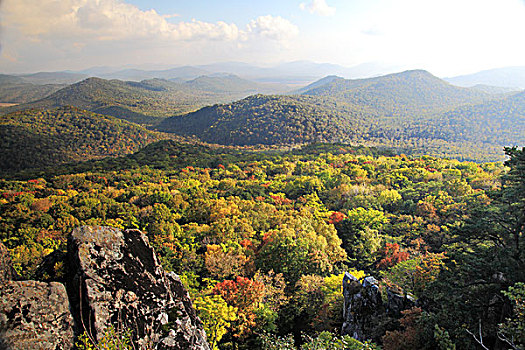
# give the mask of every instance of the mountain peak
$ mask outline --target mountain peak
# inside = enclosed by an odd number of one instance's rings
[[[444,83],[444,81],[434,75],[426,70],[420,69],[415,69],[413,70],[407,70],[402,72],[389,74],[382,77],[370,78],[373,79],[377,79],[391,77],[398,77],[412,79],[430,79]]]

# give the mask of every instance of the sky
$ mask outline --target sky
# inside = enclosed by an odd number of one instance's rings
[[[525,66],[525,0],[159,0],[0,0],[0,72],[5,73],[70,70],[79,70],[95,66],[158,68],[234,61],[266,66],[300,60],[337,64],[350,67],[366,63],[401,69],[425,69],[438,76],[446,77],[506,66]]]

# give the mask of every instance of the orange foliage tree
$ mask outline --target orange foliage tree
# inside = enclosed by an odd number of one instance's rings
[[[255,310],[257,310],[265,295],[265,288],[263,283],[244,277],[239,276],[234,280],[226,280],[217,284],[213,290],[214,294],[218,294],[231,306],[236,307],[239,311],[237,320],[232,325],[234,337],[244,337],[250,334],[252,329],[256,326],[256,315]]]

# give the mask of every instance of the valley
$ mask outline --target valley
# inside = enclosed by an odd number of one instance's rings
[[[34,85],[19,77],[3,78],[5,82],[0,88],[15,95],[34,96],[34,102],[12,98],[13,105],[0,108],[5,132],[12,132],[16,129],[7,128],[10,112],[33,110],[45,111],[45,119],[39,119],[53,127],[55,109],[69,106],[135,123],[155,132],[170,134],[174,137],[194,139],[207,143],[231,146],[270,147],[295,147],[313,142],[335,142],[389,148],[399,153],[419,155],[425,154],[471,161],[495,161],[504,159],[503,147],[522,144],[525,140],[525,93],[520,91],[506,92],[453,86],[423,70],[402,72],[379,77],[353,80],[330,76],[299,89],[285,91],[287,87],[259,83],[229,74],[202,76],[186,80],[175,78],[169,80],[154,78],[138,82],[89,78],[66,86]],[[46,92],[38,90],[43,87],[53,89]],[[36,87],[39,95],[31,95]],[[47,82],[60,80],[49,77]]]

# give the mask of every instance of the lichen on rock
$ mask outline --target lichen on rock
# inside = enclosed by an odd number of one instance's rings
[[[72,349],[74,344],[73,319],[70,312],[68,298],[64,285],[56,282],[20,281],[6,281],[0,288],[0,349],[11,350],[40,349],[44,350],[67,349]]]
[[[95,339],[99,340],[108,326],[112,325],[117,329],[128,329],[132,331],[132,340],[141,349],[209,349],[201,322],[196,315],[187,292],[176,275],[166,273],[160,264],[146,236],[138,230],[120,230],[116,228],[83,226],[75,229],[67,242],[71,275],[68,287],[77,324]]]

